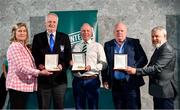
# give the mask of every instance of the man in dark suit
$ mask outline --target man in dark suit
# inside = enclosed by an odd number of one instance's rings
[[[143,68],[139,68],[127,67],[127,69],[126,71],[130,74],[136,74],[135,76],[149,75],[149,94],[153,96],[154,108],[155,109],[173,109],[174,107],[174,99],[176,95],[176,87],[177,89],[175,82],[174,77],[176,57],[176,54],[173,48],[167,41],[167,34],[166,30],[162,27],[160,26],[156,26],[158,27],[153,28],[151,33],[152,39],[152,43],[153,45],[156,49],[152,56],[150,61],[147,67]]]
[[[127,58],[128,60],[127,64],[130,66],[135,67],[142,67],[146,65],[148,61],[144,51],[140,44],[138,39],[135,39],[126,37],[127,35],[127,28],[125,24],[121,22],[120,22],[115,25],[114,32],[115,39],[112,40],[105,43],[104,47],[108,64],[108,68],[104,71],[102,71],[102,74],[103,84],[106,89],[108,89],[112,86],[112,94],[114,105],[116,109],[139,109],[141,108],[140,91],[140,86],[144,85],[144,81],[142,77],[138,76],[128,75],[125,71],[121,70],[114,70],[114,55],[115,53],[122,54],[127,54]]]
[[[38,79],[38,95],[39,107],[42,109],[48,109],[50,105],[51,97],[53,98],[54,106],[55,109],[63,109],[64,97],[67,85],[67,80],[66,71],[70,64],[71,58],[72,60],[71,51],[71,46],[69,38],[67,34],[59,32],[57,32],[58,16],[55,14],[51,13],[46,16],[46,19],[45,24],[47,30],[34,36],[32,48],[32,52],[33,56],[35,59],[36,66],[41,70],[45,68],[45,55],[48,54],[58,54],[58,68],[61,70],[53,72],[53,75],[47,76],[39,76]]]

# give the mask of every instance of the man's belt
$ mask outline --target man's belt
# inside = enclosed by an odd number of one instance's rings
[[[84,76],[78,77],[78,78],[86,80],[87,79],[92,79],[97,78],[97,75],[93,75],[91,76]]]

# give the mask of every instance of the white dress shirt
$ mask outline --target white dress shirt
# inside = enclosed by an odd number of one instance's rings
[[[47,36],[49,45],[50,45],[50,35],[51,33],[47,32]],[[55,40],[56,32],[55,32],[51,34],[53,34],[54,37],[52,37],[55,43]]]
[[[103,46],[99,43],[95,42],[90,39],[86,44],[87,44],[86,60],[86,66],[90,65],[91,66],[91,70],[86,72],[82,74],[80,72],[74,73],[74,76],[80,77],[83,76],[89,76],[101,74],[100,73],[101,70],[106,68],[107,67],[107,63],[105,54]],[[73,47],[72,52],[82,52],[83,47],[84,43],[85,42],[80,42],[82,43],[75,44],[74,49]]]

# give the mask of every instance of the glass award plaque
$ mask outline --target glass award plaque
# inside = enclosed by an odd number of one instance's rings
[[[127,54],[119,54],[115,53],[114,56],[114,70],[121,70],[126,69],[127,65],[127,59],[128,61],[127,56]]]
[[[60,69],[58,67],[58,54],[46,54],[45,57],[45,68],[49,71],[60,71]]]
[[[72,67],[72,71],[78,71],[85,70],[86,64],[86,57],[85,53],[81,52],[73,52],[72,55],[73,66]]]

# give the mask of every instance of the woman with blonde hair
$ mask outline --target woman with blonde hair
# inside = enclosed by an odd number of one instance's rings
[[[32,92],[37,91],[37,77],[40,75],[49,75],[53,73],[49,72],[46,70],[45,69],[41,71],[37,69],[36,68],[35,64],[34,59],[31,54],[31,53],[28,48],[27,45],[29,37],[28,35],[28,31],[27,27],[25,23],[17,23],[14,27],[13,25],[11,36],[11,40],[10,38],[11,43],[8,49],[7,54],[8,65],[9,65],[7,77],[6,82],[6,88],[9,92],[10,98],[10,108],[13,109],[24,109],[26,106],[26,102],[27,104],[28,97]]]

